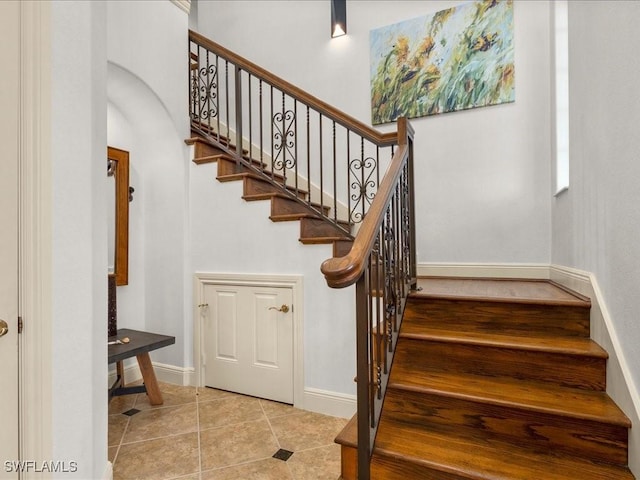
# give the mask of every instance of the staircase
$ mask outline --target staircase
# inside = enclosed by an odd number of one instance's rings
[[[382,134],[195,32],[189,33],[191,139],[196,164],[217,162],[217,181],[242,181],[245,201],[270,200],[272,221],[300,221],[300,242],[333,244],[333,256],[320,266],[328,285],[333,288],[356,287],[356,333],[358,414],[335,440],[342,445],[342,479],[347,480],[472,480],[625,480],[634,478],[627,466],[629,420],[606,394],[606,352],[589,338],[589,300],[548,281],[417,279],[413,163],[414,130],[405,118],[397,119],[397,131]]]
[[[464,280],[430,278],[417,281],[422,290],[409,294],[371,459],[371,478],[390,480],[528,479],[553,480],[618,480],[635,478],[627,468],[627,439],[630,422],[605,392],[607,353],[589,338],[589,300],[548,281]],[[335,441],[342,445],[343,459],[342,479],[349,480],[357,478],[356,454],[357,434],[353,420]]]

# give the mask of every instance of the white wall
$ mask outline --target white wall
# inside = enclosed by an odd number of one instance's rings
[[[640,41],[637,20],[640,16],[640,6],[637,2],[571,1],[569,5],[570,169],[570,188],[555,200],[553,207],[553,263],[575,267],[595,274],[615,325],[611,334],[618,338],[621,348],[618,359],[626,365],[627,381],[638,406],[638,386],[640,382],[640,329],[638,325],[640,272],[640,190],[638,182],[640,178],[640,140],[636,129],[640,121],[640,97],[637,90],[640,79],[640,61],[635,50]],[[607,32],[593,42],[594,31]],[[640,470],[640,459],[636,459],[636,471]]]
[[[418,261],[423,262],[445,262],[548,263],[550,258],[550,101],[549,4],[545,2],[514,2],[516,103],[411,120],[416,132],[416,190],[418,237]],[[457,5],[456,1],[347,1],[347,36],[330,40],[330,4],[325,1],[260,1],[198,1],[198,25],[201,33],[366,123],[370,123],[369,33],[371,29]]]
[[[275,223],[270,220],[270,201],[247,202],[242,199],[242,182],[219,183],[216,179],[217,166],[213,164],[191,165],[191,198],[192,266],[194,271],[228,273],[299,274],[304,275],[304,387],[354,395],[355,357],[355,290],[351,288],[340,290],[329,290],[320,271],[320,264],[332,255],[331,245],[302,245],[299,241],[299,222],[285,222]]]
[[[112,1],[107,3],[108,31],[108,145],[130,151],[131,184],[135,189],[130,208],[130,267],[129,284],[118,288],[118,327],[139,329],[176,336],[176,344],[152,353],[153,361],[179,366],[192,365],[191,281],[188,266],[188,148],[183,142],[189,135],[188,112],[188,88],[186,67],[188,15],[168,0],[139,2]]]
[[[103,478],[108,470],[107,456],[106,337],[107,266],[105,153],[106,149],[106,38],[105,5],[101,2],[53,2],[51,26],[52,84],[52,204],[53,235],[52,242],[53,273],[52,340],[52,459],[79,462],[76,474],[56,474],[54,477]]]

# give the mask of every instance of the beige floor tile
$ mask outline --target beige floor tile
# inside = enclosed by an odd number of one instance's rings
[[[302,412],[302,410],[297,409],[290,405],[278,402],[261,399],[260,398],[260,402],[265,413],[268,418],[273,418],[281,416],[293,414]]]
[[[341,471],[340,445],[333,444],[323,447],[295,452],[287,462],[289,468],[293,476],[293,480],[336,480],[340,477]]]
[[[223,398],[238,396],[239,395],[234,393],[207,387],[198,387],[197,392],[197,396],[198,402],[203,402],[213,400],[217,400]]]
[[[131,409],[133,407],[136,400],[137,394],[128,395],[113,397],[109,403],[109,409],[108,411],[109,415],[119,414]]]
[[[135,406],[136,409],[143,410],[188,404],[196,402],[196,387],[180,386],[160,382],[159,387],[161,391],[163,399],[163,405],[153,406],[149,403],[148,395],[144,394],[139,394],[136,401]]]
[[[129,420],[128,416],[120,414],[114,415],[109,415],[108,420],[108,446],[116,446],[116,447],[120,444],[126,429]]]
[[[201,480],[292,480],[293,478],[285,462],[271,458],[237,466],[229,467],[216,470],[202,471]]]
[[[278,444],[272,433],[267,420],[259,420],[200,431],[201,458],[202,471],[226,466],[230,466],[270,457],[279,449]]]
[[[114,467],[113,480],[162,480],[197,473],[199,468],[198,461],[198,437],[196,432],[182,435],[173,436],[152,440],[123,445],[120,448]]]
[[[109,407],[109,445],[108,456],[114,464],[114,480],[135,479],[175,480],[301,480],[338,479],[340,469],[340,448],[332,442],[348,420],[316,414],[296,409],[289,405],[208,388],[183,387],[160,383],[165,402],[163,406],[152,408],[144,394],[115,397]],[[280,448],[296,452],[286,463],[270,457]],[[119,413],[135,407],[142,411],[130,417]],[[200,423],[200,452],[198,452],[198,418]],[[203,473],[199,475],[200,453]]]
[[[113,463],[114,463],[118,451],[118,447],[116,446],[114,447],[109,447],[108,450],[108,460]]]
[[[260,401],[256,398],[241,396],[232,396],[206,402],[199,402],[198,407],[200,430],[205,429],[244,422],[260,420],[265,418],[263,411],[260,405]]]
[[[270,419],[271,426],[280,444],[281,448],[295,452],[306,449],[329,445],[333,444],[336,436],[346,424],[347,420],[345,419],[322,415],[310,412],[304,412],[297,414],[284,416]]]
[[[130,417],[129,424],[124,436],[123,443],[128,443],[171,435],[174,435],[197,431],[197,405],[195,403],[186,405],[146,410],[136,414]]]

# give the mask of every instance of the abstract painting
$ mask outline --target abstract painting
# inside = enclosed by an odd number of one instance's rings
[[[370,59],[372,114],[372,124],[380,124],[390,122],[404,116],[412,118],[515,101],[515,82],[513,32],[513,0],[487,0],[469,3],[428,15],[372,30],[370,34]]]

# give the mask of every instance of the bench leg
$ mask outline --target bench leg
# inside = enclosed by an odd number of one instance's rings
[[[119,378],[121,378],[121,386],[124,387],[126,386],[124,375],[124,370],[123,363],[122,361],[118,361],[117,363],[116,361],[116,373]]]
[[[149,400],[151,405],[163,405],[163,400],[162,395],[158,385],[157,381],[150,358],[149,353],[144,353],[137,356],[137,359]]]

